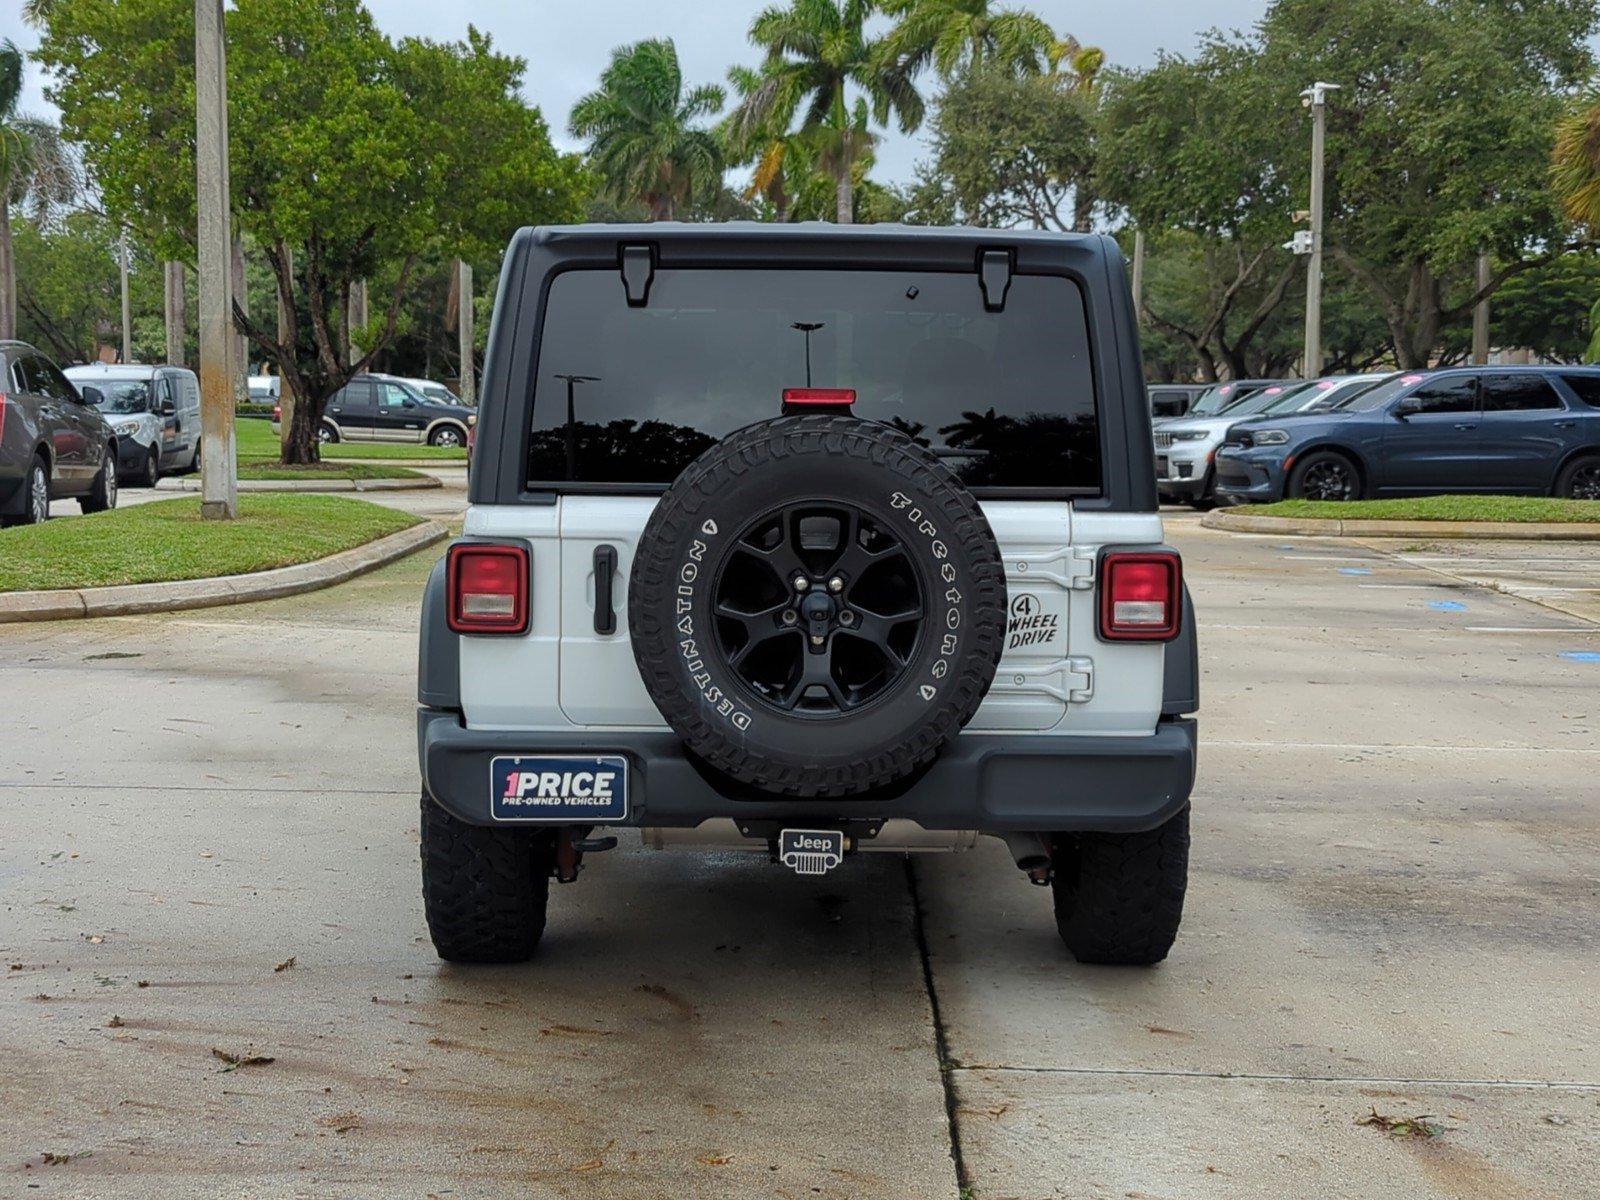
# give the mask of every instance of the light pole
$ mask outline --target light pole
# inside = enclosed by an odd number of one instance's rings
[[[129,264],[127,235],[125,229],[121,234],[119,242],[119,272],[121,315],[121,363],[132,363],[131,342],[131,313],[129,279]]]
[[[566,381],[566,396],[567,418],[564,438],[567,478],[573,481],[576,477],[575,411],[575,389],[577,384],[600,381],[601,377],[578,374],[558,374],[554,377]]]
[[[1145,237],[1143,229],[1135,230],[1131,277],[1131,289],[1137,324],[1142,325],[1142,300],[1145,259]]]
[[[1311,180],[1310,185],[1310,241],[1307,274],[1306,318],[1303,363],[1304,377],[1310,379],[1320,375],[1322,364],[1321,337],[1321,310],[1326,99],[1328,92],[1339,89],[1340,85],[1318,81],[1301,93],[1303,104],[1312,110]]]
[[[202,519],[234,519],[237,515],[236,459],[232,371],[232,288],[224,20],[221,0],[195,0],[197,223],[202,460]]]
[[[473,273],[471,265],[464,260],[458,260],[458,349],[460,360],[459,383],[461,399],[469,405],[476,404],[476,386],[474,352],[475,346],[473,291]]]
[[[794,329],[803,333],[805,341],[805,356],[806,386],[810,387],[812,383],[811,350],[811,333],[826,326],[823,322],[795,322],[790,326]]]

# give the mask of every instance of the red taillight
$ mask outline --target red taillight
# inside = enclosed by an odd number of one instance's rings
[[[1135,552],[1113,551],[1102,555],[1100,593],[1100,638],[1107,640],[1167,641],[1178,636],[1181,620],[1182,596],[1181,560],[1176,552]]]
[[[528,550],[524,546],[480,543],[458,543],[451,546],[447,558],[447,624],[453,632],[475,634],[521,634],[528,628],[530,569]]]
[[[813,406],[846,406],[853,405],[857,392],[852,388],[807,388],[784,388],[782,395],[784,405]]]

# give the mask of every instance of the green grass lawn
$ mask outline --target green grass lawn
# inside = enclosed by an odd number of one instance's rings
[[[1442,495],[1400,499],[1339,502],[1292,499],[1260,506],[1244,506],[1238,509],[1242,514],[1299,518],[1360,519],[1422,521],[1560,522],[1600,522],[1600,502],[1543,497],[1491,495]]]
[[[190,579],[258,571],[309,561],[360,545],[419,523],[412,515],[357,499],[330,495],[266,494],[240,496],[237,521],[200,521],[198,496],[158,501],[97,514],[56,519],[37,525],[0,530],[0,591],[71,588]]]
[[[428,478],[424,473],[403,467],[366,463],[325,461],[319,464],[295,466],[284,466],[274,458],[240,460],[237,478],[244,480],[364,479],[413,479]]]
[[[321,452],[325,460],[394,459],[465,463],[468,457],[464,447],[439,447],[405,443],[341,442],[323,446]],[[278,458],[280,442],[269,421],[261,419],[240,418],[235,423],[239,459]]]

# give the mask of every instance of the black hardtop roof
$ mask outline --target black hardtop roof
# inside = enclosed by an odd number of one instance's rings
[[[670,222],[523,227],[512,239],[510,254],[538,257],[548,264],[580,262],[593,265],[616,260],[623,246],[649,245],[656,263],[689,266],[733,266],[757,263],[819,267],[859,267],[868,269],[975,270],[979,254],[987,249],[1008,251],[1015,269],[1023,272],[1085,267],[1114,255],[1120,261],[1123,253],[1112,238],[1099,234],[1069,234],[1038,230],[916,226],[893,224],[843,225],[826,222],[771,223],[740,221],[715,223]]]

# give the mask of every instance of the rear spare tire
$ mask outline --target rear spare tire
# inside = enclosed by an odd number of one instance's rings
[[[1003,644],[1005,581],[996,541],[975,499],[932,454],[895,429],[849,416],[775,418],[739,430],[692,462],[665,493],[645,528],[634,559],[628,609],[633,651],[646,688],[666,720],[694,755],[728,776],[766,792],[797,797],[843,797],[901,780],[931,761],[971,718],[992,682]]]

